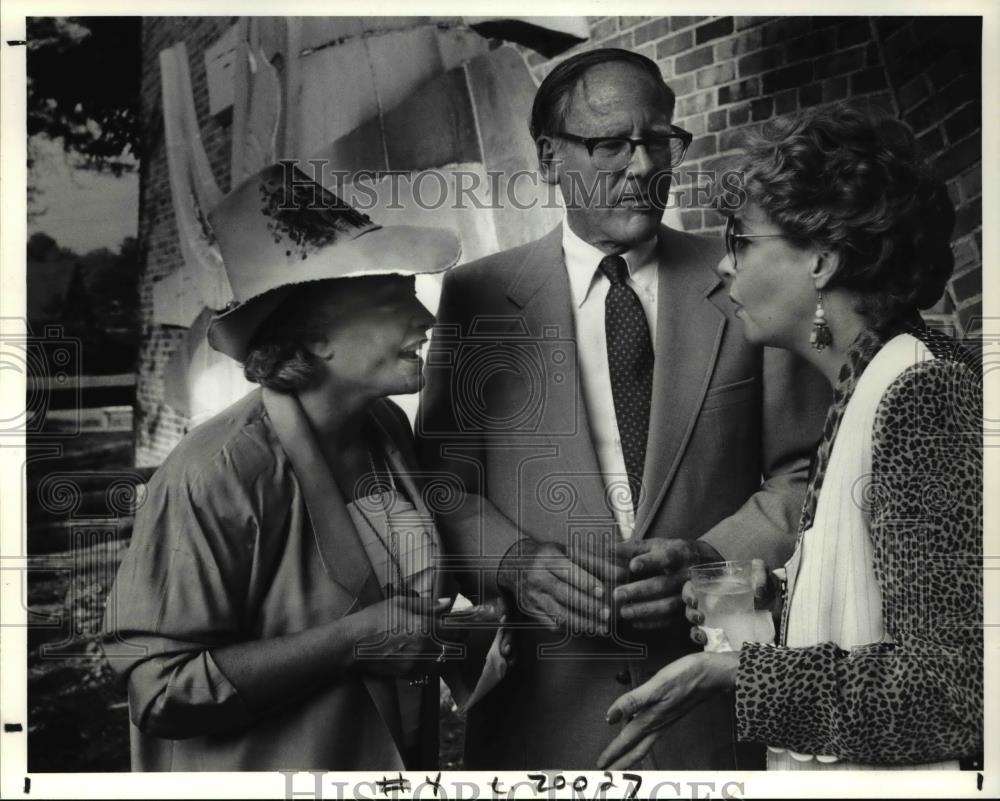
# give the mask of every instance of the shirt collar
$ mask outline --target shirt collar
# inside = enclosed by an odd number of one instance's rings
[[[586,301],[592,287],[601,276],[598,266],[606,254],[591,244],[583,240],[571,230],[568,221],[564,219],[562,229],[562,248],[570,285],[574,307],[580,307]],[[627,263],[630,279],[643,289],[650,289],[656,279],[656,249],[657,239],[656,236],[621,254]]]

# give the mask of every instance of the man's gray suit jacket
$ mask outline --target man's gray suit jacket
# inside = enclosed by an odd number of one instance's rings
[[[728,559],[764,558],[773,569],[783,564],[793,548],[810,458],[831,394],[819,373],[786,352],[749,345],[715,268],[722,254],[720,241],[659,227],[659,267],[654,384],[643,493],[637,511],[635,538],[703,538]],[[424,467],[457,475],[469,491],[482,494],[525,534],[566,545],[572,539],[613,535],[615,525],[597,458],[577,370],[576,353],[591,343],[576,341],[569,284],[561,249],[561,227],[539,240],[454,269],[445,279],[416,430]],[[667,663],[695,650],[683,619],[670,629],[640,633],[618,624],[612,637],[588,636],[587,632],[543,632],[515,614],[512,623],[530,626],[516,633],[516,656],[505,680],[469,712],[465,767],[472,769],[590,769],[617,729],[605,723],[605,711],[622,692],[648,679]],[[641,767],[648,769],[732,769],[739,755],[756,753],[734,744],[731,698],[721,695],[698,705],[669,727]],[[496,560],[513,541],[485,525],[471,549]]]

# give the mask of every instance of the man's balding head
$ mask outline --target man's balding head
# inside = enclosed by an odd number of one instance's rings
[[[579,82],[589,70],[598,65],[616,63],[632,65],[662,87],[664,108],[668,118],[672,118],[675,104],[675,94],[664,82],[659,69],[649,58],[628,50],[613,48],[603,48],[581,53],[561,62],[548,74],[537,90],[532,109],[529,127],[532,138],[537,140],[539,136],[560,130],[564,123],[570,99]]]

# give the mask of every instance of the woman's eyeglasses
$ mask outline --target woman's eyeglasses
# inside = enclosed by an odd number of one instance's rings
[[[736,216],[728,216],[724,235],[726,252],[732,263],[734,271],[737,267],[737,251],[742,241],[745,240],[767,238],[779,238],[788,239],[793,238],[783,234],[742,234],[736,232]]]
[[[582,144],[586,147],[595,167],[602,170],[617,171],[626,169],[639,145],[644,145],[651,161],[659,168],[675,168],[681,163],[693,138],[693,134],[671,125],[671,133],[653,134],[637,139],[626,137],[583,137],[565,132],[557,132],[555,135],[565,140]]]

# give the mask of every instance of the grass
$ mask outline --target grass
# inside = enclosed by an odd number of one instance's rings
[[[33,559],[28,575],[28,708],[28,771],[125,771],[129,769],[127,693],[100,652],[98,639],[108,583],[92,580],[95,575],[112,576],[127,543],[113,542],[94,546],[75,554],[77,560],[91,568],[76,575],[65,569],[52,569],[58,558],[66,565],[70,554],[54,554],[42,559]]]

